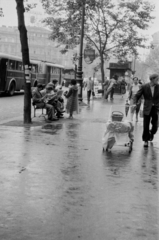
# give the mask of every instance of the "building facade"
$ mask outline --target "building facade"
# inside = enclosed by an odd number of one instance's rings
[[[53,42],[54,41],[49,40],[50,31],[42,27],[28,26],[27,28],[28,34],[28,38],[29,50],[30,58],[33,59],[47,61],[66,66],[68,66],[72,65],[72,52],[68,52],[67,54],[61,54],[60,52],[60,48],[57,48],[57,43]],[[0,27],[0,52],[18,56],[21,56],[21,47],[19,35],[19,30],[15,27],[9,27],[4,26]]]

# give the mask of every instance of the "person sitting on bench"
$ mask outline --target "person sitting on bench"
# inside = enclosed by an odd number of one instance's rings
[[[45,99],[45,103],[46,102],[51,105],[53,106],[56,111],[56,115],[58,118],[62,118],[63,116],[63,114],[65,111],[61,109],[60,108],[61,105],[58,99],[58,95],[55,91],[54,93],[53,86],[53,84],[52,83],[48,83],[46,87],[46,88],[41,91],[42,96],[45,96],[47,93],[47,98]]]
[[[38,82],[36,89],[34,89],[34,91],[32,93],[33,105],[36,105],[37,108],[46,108],[47,110],[48,116],[48,120],[51,121],[55,121],[59,119],[55,116],[55,114],[54,107],[50,104],[46,103],[45,100],[47,98],[47,94],[46,94],[43,96],[42,97],[41,91],[43,88],[42,84],[39,84]]]

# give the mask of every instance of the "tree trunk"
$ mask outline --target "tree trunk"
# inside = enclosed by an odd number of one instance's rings
[[[28,44],[27,31],[25,25],[24,16],[24,12],[25,12],[23,0],[15,0],[17,4],[16,10],[17,8],[18,23],[18,27],[20,35],[21,48],[23,65],[24,73],[24,123],[31,123],[31,81],[30,68],[29,51]]]
[[[104,61],[102,52],[100,56],[101,60],[101,69],[102,83],[102,88],[103,92],[102,94],[104,97],[104,88],[103,84],[105,80],[105,76],[104,67]]]

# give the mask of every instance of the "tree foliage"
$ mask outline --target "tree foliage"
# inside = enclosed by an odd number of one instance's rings
[[[37,4],[35,3],[29,1],[31,0],[24,0],[25,7],[24,5],[25,9],[26,12],[27,10],[27,12],[36,7]],[[1,9],[0,7],[0,17],[3,17],[4,16],[3,11],[2,7]]]
[[[50,28],[52,31],[50,38],[58,41],[59,45],[64,45],[64,53],[70,48],[74,48],[80,42],[80,33],[82,9],[83,1],[85,1],[85,24],[84,28],[85,32],[85,40],[88,45],[96,49],[101,65],[101,72],[105,60],[108,60],[111,56],[115,56],[122,60],[130,54],[137,54],[138,47],[146,47],[146,39],[142,31],[148,29],[150,21],[153,19],[152,14],[154,6],[148,2],[143,0],[131,0],[133,1],[125,0],[115,1],[111,0],[42,0],[43,6],[49,16],[44,21]],[[104,73],[101,74],[104,78]]]
[[[36,7],[37,4],[32,1],[28,0],[24,0],[24,5],[26,13],[27,12]]]
[[[159,46],[155,46],[154,49],[151,49],[149,55],[148,55],[146,60],[145,63],[147,66],[151,71],[156,73],[159,74]]]
[[[2,7],[1,9],[0,7],[0,17],[3,17],[4,16],[3,11]]]

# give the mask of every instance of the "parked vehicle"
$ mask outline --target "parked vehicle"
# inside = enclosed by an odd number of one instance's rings
[[[9,94],[10,96],[14,95],[15,91],[25,90],[24,89],[24,73],[22,61],[22,58],[17,56],[7,55],[9,54],[0,53],[0,93],[5,92]],[[37,83],[38,82],[39,82],[45,85],[49,82],[55,80],[60,84],[62,83],[63,77],[63,73],[64,67],[61,65],[55,64],[48,62],[37,60],[30,60],[31,68],[31,87],[36,87]]]

